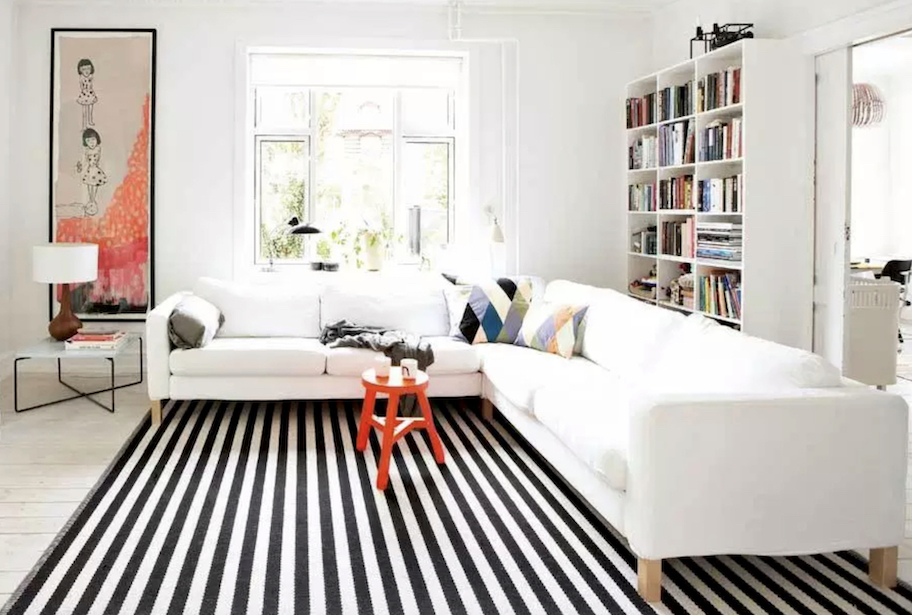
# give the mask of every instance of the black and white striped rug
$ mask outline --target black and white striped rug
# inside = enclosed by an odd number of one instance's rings
[[[912,590],[880,591],[867,582],[864,561],[854,553],[782,558],[728,557],[682,559],[665,562],[662,605],[650,607],[636,595],[635,559],[622,540],[592,516],[518,435],[502,422],[490,426],[479,418],[474,401],[434,400],[435,414],[447,457],[446,465],[435,465],[425,434],[406,437],[395,452],[387,492],[374,489],[379,446],[375,436],[364,455],[354,449],[359,403],[344,402],[229,403],[225,402],[181,402],[173,405],[162,428],[155,430],[147,419],[4,611],[9,614],[167,614],[530,613],[912,613]]]

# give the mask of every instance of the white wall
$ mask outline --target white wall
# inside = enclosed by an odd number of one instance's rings
[[[445,41],[448,30],[445,9],[392,6],[269,5],[251,9],[235,6],[115,5],[88,1],[83,5],[25,4],[19,8],[15,37],[17,56],[13,140],[17,154],[12,164],[13,202],[23,204],[13,224],[13,286],[16,316],[22,320],[14,336],[21,341],[41,333],[46,321],[46,289],[30,281],[30,246],[47,238],[47,115],[50,27],[154,27],[158,29],[158,82],[156,174],[156,298],[189,286],[198,275],[232,276],[235,231],[233,226],[236,68],[236,41],[277,37],[284,43],[334,37]],[[618,201],[623,180],[623,83],[648,69],[650,21],[643,16],[517,15],[491,13],[466,15],[463,25],[464,37],[516,37],[519,75],[518,150],[519,219],[506,217],[507,249],[518,256],[518,270],[551,278],[562,277],[624,288],[624,209]],[[488,197],[482,194],[473,207],[483,207]],[[479,109],[480,114],[501,113],[499,109]]]
[[[0,359],[10,348],[10,303],[11,293],[10,244],[10,168],[12,144],[10,138],[10,118],[11,100],[14,91],[11,72],[12,64],[13,5],[11,0],[0,0],[0,85],[0,123]]]
[[[697,19],[701,21],[704,28],[711,28],[712,23],[755,23],[755,36],[762,38],[786,38],[877,6],[889,4],[894,0],[680,0],[656,11],[653,38],[653,62],[656,69],[686,60],[689,53],[689,40],[693,37]]]

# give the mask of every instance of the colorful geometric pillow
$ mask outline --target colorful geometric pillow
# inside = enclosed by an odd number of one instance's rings
[[[568,358],[578,349],[577,342],[582,336],[588,306],[578,306],[536,302],[528,311],[523,322],[520,332],[515,341],[516,345],[529,347]]]
[[[534,295],[540,294],[540,278],[522,276],[513,278],[502,278],[479,284],[455,286],[445,290],[450,316],[451,336],[473,344],[495,342],[512,344],[515,340]]]

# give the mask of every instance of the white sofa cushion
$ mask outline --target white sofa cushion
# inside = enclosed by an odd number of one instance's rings
[[[325,373],[327,349],[315,339],[270,337],[254,338],[216,338],[203,348],[184,350],[178,349],[171,352],[170,359],[171,373],[176,376],[313,376]]]
[[[427,336],[447,336],[449,331],[449,318],[443,288],[448,282],[440,276],[433,277],[417,276],[409,279],[387,278],[379,274],[374,278],[368,277],[345,279],[327,286],[322,294],[321,327],[344,319],[358,325],[377,326]]]
[[[615,291],[560,280],[549,283],[546,289],[544,299],[549,302],[589,306],[580,345],[581,355],[620,376],[628,378],[640,378],[645,368],[654,360],[665,341],[675,329],[683,324],[685,317],[679,313],[649,305]]]
[[[292,285],[285,283],[244,284],[217,280],[203,277],[196,282],[193,292],[219,308],[224,316],[224,322],[216,337],[295,337],[318,338],[321,332],[320,317],[320,287],[313,284]]]
[[[581,461],[593,470],[615,490],[625,491],[627,483],[629,430],[631,403],[630,387],[620,379],[608,375],[606,370],[605,377],[596,382],[571,376],[563,382],[543,386],[536,391],[534,398],[535,417],[546,427]]]
[[[430,375],[468,374],[478,372],[481,360],[477,348],[464,342],[447,337],[429,337],[423,339],[430,343],[436,360],[427,370]],[[337,376],[360,376],[364,371],[374,366],[375,359],[383,354],[367,349],[339,347],[341,348],[327,348],[327,374]]]
[[[818,355],[744,334],[697,314],[686,317],[682,326],[676,329],[663,346],[645,376],[655,392],[693,393],[744,392],[773,392],[793,389],[837,387],[843,385],[840,371]]]
[[[566,359],[558,355],[547,353],[533,349],[511,345],[495,343],[476,345],[482,356],[482,370],[489,380],[506,399],[520,409],[534,414],[534,396],[536,391],[543,386],[558,383],[568,377],[591,379],[596,382],[610,376],[604,369],[581,357]]]

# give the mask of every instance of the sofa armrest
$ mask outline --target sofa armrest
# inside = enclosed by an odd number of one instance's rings
[[[170,314],[182,299],[192,293],[186,292],[179,292],[168,297],[147,314],[146,325],[147,358],[148,368],[148,384],[149,396],[151,400],[160,400],[170,398],[169,391],[170,371],[169,362],[171,346],[168,330]]]
[[[795,554],[899,545],[904,533],[908,432],[908,407],[900,396],[852,386],[759,395],[697,395],[665,397],[644,402],[632,411],[629,446],[625,532],[634,551],[644,559],[717,554]]]

